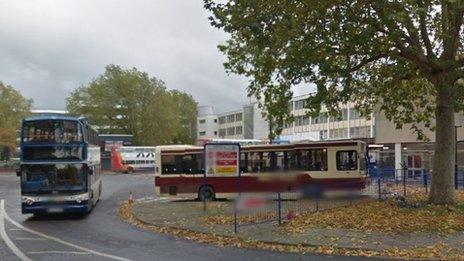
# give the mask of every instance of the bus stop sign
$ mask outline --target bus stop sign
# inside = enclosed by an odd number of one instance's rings
[[[209,143],[204,146],[205,154],[205,176],[218,175],[235,175],[239,176],[240,145],[237,143]]]

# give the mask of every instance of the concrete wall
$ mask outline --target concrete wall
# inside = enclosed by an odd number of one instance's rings
[[[265,118],[262,117],[262,110],[258,108],[258,103],[254,102],[256,103],[253,103],[253,112],[254,110],[253,117],[253,139],[258,139],[263,140],[268,139],[269,127],[269,125]]]
[[[375,139],[376,143],[400,143],[423,142],[418,140],[417,139],[417,134],[413,133],[412,126],[411,124],[407,124],[403,125],[402,129],[397,129],[394,123],[389,121],[383,113],[375,112]],[[459,126],[459,125],[463,126],[462,128],[458,128],[458,140],[464,140],[464,116],[461,112],[460,114],[456,114],[456,125]],[[422,126],[426,136],[430,139],[430,142],[435,142],[435,133]]]

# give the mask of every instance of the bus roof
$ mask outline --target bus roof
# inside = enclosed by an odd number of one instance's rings
[[[98,133],[98,131],[94,126],[90,125],[84,117],[80,116],[79,117],[75,116],[67,115],[58,113],[56,114],[39,115],[27,117],[22,120],[25,122],[39,121],[46,120],[59,120],[74,121],[78,121],[84,124],[90,128],[91,129]]]
[[[175,150],[192,149],[202,149],[204,148],[200,146],[188,145],[161,145],[156,147],[157,149],[166,150]]]
[[[24,118],[24,121],[33,121],[48,120],[52,119],[53,120],[70,120],[74,121],[83,120],[85,119],[82,117],[78,117],[69,115],[59,114],[49,114],[45,115],[37,115]]]
[[[277,149],[282,150],[291,150],[297,148],[301,149],[313,147],[313,148],[322,147],[347,146],[352,146],[356,145],[360,143],[365,143],[364,141],[358,140],[338,140],[336,141],[314,141],[302,142],[287,144],[267,144],[245,145],[240,147],[245,151],[251,151],[249,152],[265,150],[264,151]],[[169,151],[177,153],[183,151],[194,151],[198,152],[203,151],[204,147],[200,146],[186,145],[165,145],[163,146],[157,146],[157,150],[162,151]],[[217,144],[215,143],[209,143],[212,144]]]

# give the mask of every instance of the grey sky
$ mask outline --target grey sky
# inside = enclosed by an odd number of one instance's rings
[[[226,34],[210,26],[207,19],[208,13],[203,9],[202,0],[36,0],[1,0],[0,5],[0,80],[17,88],[26,96],[34,99],[36,109],[62,109],[66,106],[64,100],[73,89],[88,82],[103,72],[105,65],[113,63],[127,67],[136,67],[165,81],[168,87],[190,92],[201,105],[214,105],[218,112],[237,109],[248,101],[245,90],[247,81],[243,78],[225,73],[222,64],[225,58],[217,49],[216,45],[226,40]]]

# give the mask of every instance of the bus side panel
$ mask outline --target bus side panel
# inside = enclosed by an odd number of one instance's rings
[[[200,179],[193,176],[187,175],[173,175],[171,176],[165,176],[161,177],[157,176],[155,178],[155,185],[159,190],[159,194],[168,194],[173,195],[185,193],[193,193],[198,192],[194,188],[193,184],[196,179]]]
[[[243,176],[239,178],[234,176],[214,177],[210,177],[204,178],[199,175],[191,176],[161,177],[156,177],[156,187],[159,188],[161,194],[169,194],[173,195],[186,193],[193,194],[197,194],[202,185],[206,185],[211,186],[215,193],[255,192],[271,192],[294,191],[310,185],[315,185],[321,188],[328,189],[364,189],[366,178],[362,177],[358,178],[337,178],[313,179],[307,174],[301,174],[295,180],[262,179],[256,176]]]

